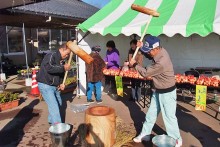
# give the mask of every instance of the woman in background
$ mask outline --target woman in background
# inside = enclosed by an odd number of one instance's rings
[[[106,58],[105,56],[104,60],[106,64],[106,68],[109,69],[119,69],[120,57],[119,51],[118,50],[115,45],[115,42],[112,40],[111,40],[106,43],[107,50],[106,54]],[[116,88],[115,79],[111,77],[106,77],[105,80],[105,91],[108,93],[116,94]]]
[[[108,41],[106,45],[107,49],[106,56],[104,59],[105,62],[107,66],[107,69],[119,69],[120,57],[118,49],[117,49],[113,40],[109,40],[111,41]]]
[[[130,99],[132,101],[136,101],[134,100],[140,101],[141,99],[141,81],[137,79],[132,79],[131,83],[132,91]],[[137,47],[137,41],[138,40],[134,39],[130,41],[130,47],[128,55],[128,60],[129,62],[132,58]],[[140,50],[139,52],[138,50],[137,56],[136,54],[135,60],[136,60],[138,64],[142,66],[143,64],[143,55]],[[130,70],[135,70],[134,68],[130,68]]]

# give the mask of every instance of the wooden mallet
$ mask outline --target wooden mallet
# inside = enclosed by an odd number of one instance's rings
[[[84,61],[88,64],[92,63],[94,59],[87,53],[82,49],[78,46],[76,41],[75,39],[72,43],[72,41],[68,41],[67,43],[67,47],[71,49],[72,53],[71,51],[69,59],[68,62],[68,64],[70,64],[73,56],[73,52],[74,53],[77,55]],[[62,85],[63,83],[64,85],[68,74],[68,71],[66,71],[64,77]]]
[[[150,15],[150,17],[147,23],[146,24],[144,31],[140,39],[141,43],[145,35],[149,25],[152,18],[153,17],[159,17],[160,14],[156,11],[145,7],[134,4],[132,4],[131,6],[131,10],[132,9],[139,12],[149,15]],[[136,59],[135,58],[137,54],[139,49],[139,47],[137,47],[133,56],[132,59]]]
[[[71,49],[72,51],[73,52],[78,56],[84,61],[88,64],[92,63],[94,59],[87,53],[82,49],[78,46],[76,41],[75,39],[72,43],[72,41],[68,41],[67,43],[67,47]]]

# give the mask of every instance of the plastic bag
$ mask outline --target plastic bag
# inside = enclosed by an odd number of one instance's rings
[[[84,112],[89,106],[90,105],[84,104],[72,104],[70,107],[71,110],[75,113]]]
[[[125,61],[124,64],[123,68],[122,66],[122,71],[128,71],[129,69],[129,65],[128,67],[129,63],[130,62]]]

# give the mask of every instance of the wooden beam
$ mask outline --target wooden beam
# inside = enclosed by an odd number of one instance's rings
[[[48,18],[49,17],[34,15],[35,16],[28,14],[16,14],[10,15],[0,14],[0,25],[4,26],[5,25],[16,26],[21,27],[23,22],[24,24],[25,22],[25,26],[28,27],[35,28],[39,27],[48,28],[74,28],[74,26],[82,22],[84,21],[77,20],[67,19],[62,18],[58,18],[52,17],[51,21],[50,22],[46,22],[46,21]]]
[[[21,5],[23,5],[24,4],[24,0],[13,0],[15,1],[11,0],[1,0],[0,9],[2,9],[14,7]],[[25,0],[25,4],[28,4],[35,2],[32,0]]]

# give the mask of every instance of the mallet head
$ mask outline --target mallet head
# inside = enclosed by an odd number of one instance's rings
[[[145,7],[134,4],[131,5],[131,9],[132,9],[139,12],[149,15],[151,15],[155,17],[159,17],[160,14],[156,11]]]

